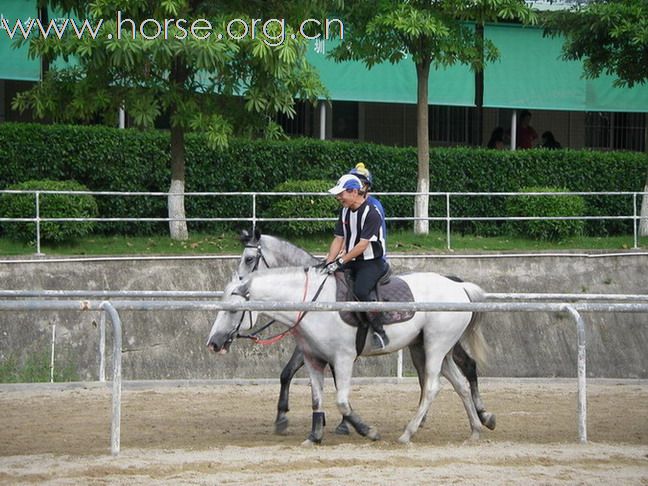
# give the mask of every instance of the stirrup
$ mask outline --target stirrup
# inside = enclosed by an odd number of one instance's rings
[[[379,349],[384,349],[389,344],[389,340],[386,334],[382,335],[374,331],[372,334],[372,343],[374,348]]]

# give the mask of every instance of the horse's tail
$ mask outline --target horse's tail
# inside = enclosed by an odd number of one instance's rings
[[[461,344],[464,348],[470,357],[476,361],[478,366],[483,367],[487,362],[488,346],[481,330],[481,323],[485,314],[482,312],[473,312],[472,317],[464,333],[460,339]],[[479,302],[485,300],[485,292],[478,286],[472,283],[464,282],[463,288],[471,302]]]

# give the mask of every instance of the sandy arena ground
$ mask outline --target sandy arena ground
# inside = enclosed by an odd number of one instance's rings
[[[470,429],[459,399],[446,382],[434,405],[429,418],[410,446],[399,445],[396,440],[417,406],[418,388],[414,382],[357,384],[353,386],[352,399],[355,410],[380,430],[383,439],[373,443],[355,434],[343,438],[332,433],[339,419],[330,383],[327,387],[327,430],[323,445],[309,449],[298,446],[310,431],[310,392],[307,384],[293,384],[289,433],[283,437],[272,434],[278,384],[194,384],[179,386],[166,383],[126,383],[123,391],[120,456],[110,457],[111,389],[94,383],[81,386],[0,386],[0,484],[228,484],[265,485],[360,484],[371,485],[417,484],[648,484],[648,383],[641,381],[588,380],[588,445],[577,444],[576,381],[568,380],[485,379],[482,385],[483,397],[489,411],[497,413],[497,430],[483,432],[480,443],[464,443]]]

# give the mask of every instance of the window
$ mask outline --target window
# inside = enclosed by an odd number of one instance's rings
[[[591,112],[587,112],[585,122],[585,146],[591,148],[609,150],[622,150],[645,151],[646,123],[646,117],[644,113]]]
[[[313,109],[311,103],[302,101],[296,101],[294,107],[296,114],[291,118],[284,114],[278,114],[276,121],[283,129],[286,134],[290,136],[312,136],[312,115]]]
[[[359,137],[359,102],[344,102],[338,101],[333,103],[332,108],[332,135],[334,139],[346,139],[357,140]]]
[[[430,143],[445,145],[469,145],[471,142],[472,118],[471,114],[472,110],[466,107],[458,107],[433,105],[429,107],[429,131]]]

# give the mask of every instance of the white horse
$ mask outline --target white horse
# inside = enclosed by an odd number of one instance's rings
[[[485,352],[485,344],[478,325],[478,314],[467,312],[418,312],[408,321],[384,326],[391,342],[387,348],[380,350],[371,349],[369,336],[363,354],[367,356],[391,353],[420,340],[425,357],[420,400],[418,410],[399,439],[403,443],[408,443],[419,427],[440,387],[440,375],[442,370],[460,396],[469,418],[471,429],[471,439],[479,439],[481,424],[466,381],[452,358],[452,348],[461,339],[476,358],[481,358]],[[356,328],[346,325],[337,312],[262,311],[267,315],[291,329],[304,356],[311,384],[313,417],[311,432],[304,445],[320,443],[323,437],[324,417],[323,398],[324,368],[328,364],[335,369],[338,408],[345,420],[353,426],[357,432],[374,440],[379,438],[378,430],[367,425],[350,406],[349,397],[353,365],[356,358]],[[275,302],[280,301],[311,301],[318,294],[317,300],[324,302],[335,302],[335,279],[318,269],[312,268],[292,268],[262,271],[254,273],[240,283],[233,282],[226,288],[223,300],[227,302],[238,302],[247,300]],[[474,284],[454,282],[435,273],[414,273],[401,276],[411,288],[416,302],[469,302],[483,299],[483,291]],[[212,326],[207,345],[218,353],[226,352],[239,331],[251,328],[254,322],[244,318],[245,311],[221,311]]]
[[[315,266],[321,261],[310,253],[286,240],[267,234],[261,234],[258,230],[251,232],[244,230],[240,236],[244,249],[236,271],[241,279],[258,270],[296,266]],[[468,354],[459,341],[453,348],[453,359],[469,382],[472,399],[482,424],[492,430],[496,425],[496,415],[487,411],[479,393],[477,370],[477,362]],[[304,364],[304,356],[300,348],[296,346],[288,362],[283,369],[280,375],[280,389],[275,422],[275,433],[284,434],[288,427],[289,393],[291,382],[297,372]],[[409,347],[411,359],[419,378],[419,383],[422,387],[422,378],[425,365],[425,356],[420,342],[414,342]],[[350,434],[349,426],[343,418],[335,430],[336,434]],[[332,368],[334,378],[336,371]]]

